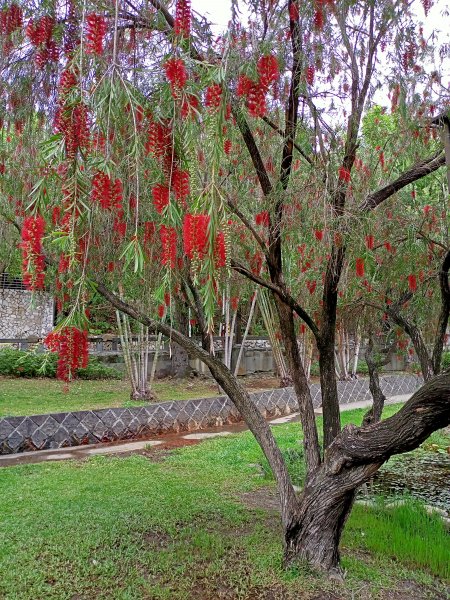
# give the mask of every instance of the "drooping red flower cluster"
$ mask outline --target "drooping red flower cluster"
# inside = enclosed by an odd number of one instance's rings
[[[181,106],[181,117],[184,119],[188,117],[195,117],[196,112],[199,107],[199,102],[198,97],[192,94],[188,94],[183,96]]]
[[[345,183],[349,183],[351,179],[351,175],[350,171],[346,168],[342,166],[338,168],[338,174],[339,180],[345,182]]]
[[[22,264],[23,282],[27,289],[34,291],[44,289],[45,269],[45,262],[42,245],[42,240],[45,230],[45,219],[40,215],[26,217],[24,220],[21,233]]]
[[[262,212],[256,214],[255,217],[255,221],[257,225],[268,227],[270,223],[270,219],[268,211],[260,211]]]
[[[278,80],[279,76],[279,69],[278,62],[275,56],[269,54],[260,57],[257,64],[257,69],[259,80],[260,85],[267,89],[271,84]]]
[[[365,239],[366,243],[366,247],[370,250],[373,250],[374,246],[374,236],[369,234],[370,235],[367,235]]]
[[[214,248],[215,264],[216,268],[221,268],[226,266],[227,251],[226,250],[225,236],[223,232],[219,232],[216,237]]]
[[[231,140],[227,139],[225,139],[223,144],[224,152],[227,155],[231,154],[232,144]]]
[[[144,224],[144,244],[147,244],[153,241],[153,239],[155,232],[155,226],[154,222],[150,221],[146,221]]]
[[[422,4],[425,14],[425,16],[428,16],[428,13],[432,6],[432,0],[422,0]]]
[[[52,38],[55,24],[55,19],[49,15],[45,15],[35,22],[31,18],[26,27],[26,34],[32,44],[37,50],[35,54],[35,61],[38,67],[42,68],[49,62],[57,62],[59,58],[59,49],[56,43]]]
[[[189,213],[185,215],[183,223],[183,244],[185,254],[191,259],[203,259],[208,251],[208,233],[210,218],[208,214],[198,214],[194,215]]]
[[[171,153],[171,146],[172,134],[170,126],[166,123],[157,122],[150,118],[149,123],[146,143],[145,148],[147,154],[151,154],[155,159],[163,159]]]
[[[181,90],[185,87],[187,80],[187,73],[184,61],[180,58],[172,57],[164,64],[164,68],[166,75],[171,87],[172,96],[176,99],[180,97]]]
[[[169,202],[169,188],[162,184],[158,184],[152,187],[152,192],[153,202],[157,212],[161,214],[166,206],[168,206]]]
[[[162,248],[162,257],[161,261],[164,266],[168,266],[172,269],[176,266],[177,250],[177,239],[176,230],[172,227],[162,224],[159,229],[160,237]]]
[[[103,210],[118,210],[122,209],[122,203],[123,197],[121,180],[117,178],[113,181],[106,173],[99,171],[93,176],[92,183],[91,198],[94,202],[98,202]]]
[[[289,4],[289,17],[291,21],[298,21],[299,17],[299,8],[297,2],[297,0],[292,0]]]
[[[359,277],[363,277],[365,272],[364,269],[364,259],[362,258],[357,258],[355,263],[356,275]]]
[[[190,0],[176,0],[175,16],[174,23],[174,30],[175,34],[185,38],[188,38],[190,34],[191,22],[191,5]]]
[[[172,174],[171,184],[176,200],[180,201],[184,207],[188,198],[190,194],[190,179],[189,172],[184,170],[175,169]]]
[[[415,275],[413,274],[409,275],[408,276],[408,286],[410,290],[410,291],[415,292],[417,289],[417,279]]]
[[[58,354],[58,358],[56,375],[58,379],[68,382],[72,380],[76,375],[78,368],[86,368],[88,363],[88,339],[86,330],[81,330],[75,327],[65,327],[60,330],[54,331],[47,335],[44,342],[49,350]]]
[[[266,101],[266,96],[268,92],[269,86],[277,81],[279,77],[279,69],[278,62],[275,56],[271,55],[264,55],[259,58],[257,65],[258,81],[254,82],[245,75],[240,75],[237,85],[237,96],[246,97],[247,101],[247,107],[251,116],[260,117],[265,115],[267,110]]]
[[[315,69],[314,65],[309,65],[306,70],[305,77],[306,81],[309,86],[312,86],[314,83],[315,73]]]
[[[74,104],[67,101],[67,95],[77,86],[77,76],[73,71],[66,69],[62,74],[59,84],[59,89],[58,108],[56,112],[54,125],[56,132],[64,134],[66,154],[69,159],[74,159],[80,149],[86,154],[90,151],[90,126],[87,106],[82,102]]]
[[[10,35],[23,26],[23,15],[22,10],[20,6],[13,2],[9,7],[4,7],[0,12],[0,34],[9,36]]]
[[[211,84],[213,85],[208,86],[206,90],[205,101],[205,105],[209,108],[211,112],[214,112],[220,107],[222,95],[222,87],[216,83]]]
[[[104,40],[107,30],[107,22],[104,16],[94,13],[89,13],[86,18],[86,36],[87,40],[86,45],[86,52],[89,54],[102,55],[104,48]]]

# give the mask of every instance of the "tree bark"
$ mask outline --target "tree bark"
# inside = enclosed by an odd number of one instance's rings
[[[379,378],[378,365],[374,353],[374,341],[373,332],[370,332],[367,347],[365,353],[365,357],[368,368],[369,376],[369,387],[373,400],[372,407],[366,413],[363,418],[363,426],[380,421],[386,398],[381,389]]]
[[[278,298],[274,296],[275,297],[280,326],[284,342],[286,355],[292,380],[292,384],[298,401],[300,415],[303,431],[303,443],[308,474],[312,472],[319,467],[321,460],[319,443],[314,411],[310,390],[307,379],[300,356],[294,325],[293,311],[288,307]]]
[[[342,532],[352,507],[358,487],[366,481],[393,455],[410,451],[417,447],[435,430],[450,424],[450,372],[434,378],[419,389],[394,417],[364,427],[346,426],[326,451],[323,464],[307,482],[300,498],[296,517],[284,531],[285,541],[284,561],[287,566],[302,560],[333,575],[341,576],[339,545]]]

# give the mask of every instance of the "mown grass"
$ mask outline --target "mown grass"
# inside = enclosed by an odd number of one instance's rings
[[[123,380],[94,380],[90,381],[76,380],[70,384],[68,391],[65,391],[62,382],[51,379],[32,379],[0,377],[0,416],[16,416],[40,414],[78,410],[85,410],[126,406],[138,406],[142,404],[138,402],[130,402],[130,383]],[[156,381],[153,387],[159,401],[174,400],[180,400],[217,395],[217,386],[206,380],[170,380]]]
[[[2,508],[0,515],[0,597],[9,600],[173,599],[266,598],[322,599],[332,592],[335,598],[385,598],[388,590],[402,589],[403,581],[416,582],[411,598],[420,598],[427,589],[431,598],[445,598],[444,585],[435,578],[448,575],[448,567],[436,558],[450,553],[449,541],[439,517],[427,515],[414,506],[395,509],[355,507],[343,539],[343,566],[349,570],[345,584],[331,583],[304,568],[284,572],[281,567],[282,549],[279,519],[275,513],[246,507],[242,502],[242,494],[262,495],[274,486],[254,466],[262,462],[261,451],[250,434],[246,432],[226,438],[219,438],[174,451],[159,462],[137,455],[125,458],[97,457],[81,462],[72,461],[0,469]],[[292,423],[273,429],[282,448],[298,447],[299,424]],[[359,422],[364,411],[353,411],[344,415],[345,421]]]

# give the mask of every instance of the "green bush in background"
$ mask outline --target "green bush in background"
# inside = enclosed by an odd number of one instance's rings
[[[49,352],[25,351],[18,350],[10,347],[0,349],[0,375],[31,378],[36,377],[44,377],[55,378],[57,362],[58,358],[57,354]],[[121,379],[122,375],[118,370],[105,366],[97,357],[89,357],[89,363],[86,368],[77,370],[77,376],[81,379],[89,380],[100,379]]]

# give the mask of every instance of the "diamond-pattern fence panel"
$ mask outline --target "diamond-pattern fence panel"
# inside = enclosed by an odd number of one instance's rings
[[[8,417],[0,419],[0,454],[7,454],[129,439],[146,438],[163,433],[192,431],[234,423],[241,420],[239,412],[225,395],[220,397],[181,401],[174,401],[133,408],[112,408],[90,411],[83,411],[21,417]],[[259,411],[267,418],[287,415],[298,410],[298,403],[292,388],[284,388],[252,393],[251,397]],[[382,389],[387,396],[410,394],[420,387],[423,379],[414,375],[399,374],[381,376],[380,381]],[[371,397],[367,379],[337,383],[340,402],[345,403],[365,400]],[[321,393],[319,384],[313,383],[310,387],[314,407],[321,406]]]

